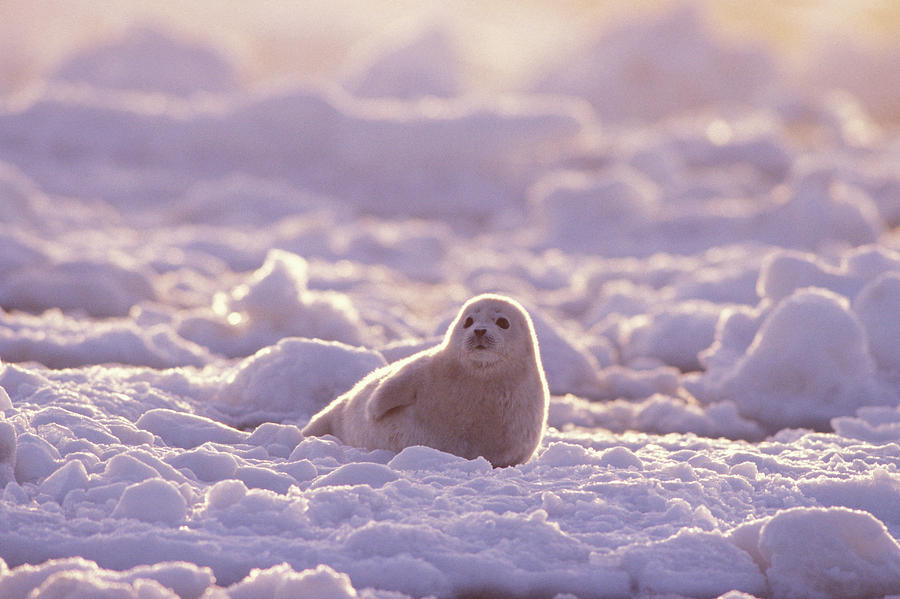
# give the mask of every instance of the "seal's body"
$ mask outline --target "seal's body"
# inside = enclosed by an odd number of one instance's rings
[[[305,436],[334,435],[347,444],[370,449],[400,450],[411,445],[425,445],[471,459],[482,455],[496,467],[518,464],[528,460],[540,442],[546,422],[549,396],[536,338],[530,318],[520,304],[504,296],[486,294],[471,299],[465,304],[449,327],[441,344],[374,371],[312,418],[303,431]]]

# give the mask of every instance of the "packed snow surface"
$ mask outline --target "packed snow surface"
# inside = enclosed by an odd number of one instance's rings
[[[407,597],[675,597],[870,598],[900,594],[900,145],[897,129],[895,62],[858,50],[848,69],[793,79],[783,72],[774,49],[728,41],[712,34],[699,9],[684,8],[620,24],[520,88],[502,95],[468,93],[452,35],[438,21],[354,58],[330,85],[304,82],[249,87],[219,49],[148,26],[67,57],[38,89],[1,99],[0,110],[0,595],[4,599],[401,599]],[[373,370],[435,344],[464,300],[488,290],[516,297],[532,313],[552,398],[545,440],[529,462],[505,469],[423,447],[371,452],[299,433],[312,415]],[[850,76],[863,63],[873,77]],[[808,94],[833,83],[843,91]]]

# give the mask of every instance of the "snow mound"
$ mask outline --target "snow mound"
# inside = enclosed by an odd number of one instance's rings
[[[224,177],[200,182],[187,190],[183,198],[169,216],[172,223],[193,223],[229,227],[272,225],[283,219],[322,209],[325,203],[323,198],[284,183],[238,173],[234,173]]]
[[[760,271],[758,286],[759,295],[764,299],[777,301],[804,287],[818,287],[828,289],[852,299],[856,297],[864,287],[878,277],[893,271],[900,271],[900,253],[885,247],[870,245],[863,245],[843,253],[838,263],[834,266],[813,254],[782,250],[771,253],[764,262]]]
[[[131,29],[118,41],[85,50],[69,58],[59,66],[50,78],[63,82],[87,84],[99,88],[169,94],[179,96],[187,96],[198,92],[221,93],[237,90],[237,77],[231,64],[220,54],[208,46],[182,40],[163,30],[145,26]]]
[[[341,83],[354,96],[369,98],[394,98],[411,100],[428,96],[437,97],[450,97],[459,95],[462,87],[459,72],[460,58],[450,33],[439,24],[393,35],[389,45],[379,50],[368,49],[349,68]]]
[[[131,261],[113,257],[102,260],[70,260],[53,263],[43,263],[18,269],[8,274],[0,288],[0,304],[6,308],[34,312],[55,308],[70,311],[82,311],[93,317],[126,316],[132,306],[140,302],[156,299],[157,293],[154,287],[152,273]]]
[[[216,396],[216,400],[227,405],[218,408],[224,412],[240,414],[243,419],[278,420],[289,418],[307,420],[333,399],[350,388],[370,372],[387,364],[384,358],[377,352],[321,340],[288,338],[260,351],[238,363]]]
[[[853,309],[866,331],[869,349],[879,369],[894,377],[900,375],[900,337],[900,272],[888,272],[871,281],[862,289],[853,301]]]
[[[284,181],[308,191],[330,196],[364,214],[441,218],[458,227],[483,229],[505,211],[519,207],[525,188],[543,172],[547,156],[562,156],[581,141],[582,134],[594,124],[591,109],[576,99],[521,97],[445,100],[432,98],[418,102],[371,102],[356,100],[331,89],[281,86],[223,100],[220,107],[189,100],[149,108],[113,98],[91,89],[68,94],[51,88],[18,110],[0,112],[0,159],[11,160],[45,189],[86,197],[100,197],[118,206],[138,206],[164,198],[179,198],[201,178],[217,178],[236,173]]]
[[[185,448],[193,448],[208,442],[233,443],[241,441],[247,438],[248,434],[208,418],[202,416],[161,408],[155,408],[144,413],[135,424],[141,429],[157,435],[171,446]]]
[[[756,440],[764,438],[764,432],[757,423],[741,415],[736,404],[727,400],[703,406],[695,402],[658,393],[639,401],[620,399],[602,402],[591,402],[571,395],[551,398],[548,420],[548,425],[563,430],[573,427],[599,427],[615,433],[624,433],[628,431],[638,431],[660,434],[693,432],[704,436]]]
[[[544,228],[543,243],[547,246],[579,253],[607,252],[620,238],[635,234],[635,229],[647,222],[658,207],[658,190],[651,181],[631,170],[622,169],[617,172],[596,176],[574,171],[555,174],[541,181],[531,194],[531,206],[533,217]]]
[[[769,218],[763,239],[771,241],[789,239],[792,247],[816,249],[833,240],[841,240],[853,246],[875,243],[885,226],[877,205],[861,188],[845,183],[832,181],[829,173],[814,172],[806,174],[801,174],[792,182],[789,195],[784,201],[768,214]]]
[[[180,337],[168,325],[141,326],[131,319],[111,319],[101,322],[66,315],[55,309],[38,316],[21,313],[7,313],[0,308],[0,354],[9,362],[35,361],[51,368],[66,368],[92,364],[115,363],[163,368],[186,365],[200,366],[213,358],[207,350]]]
[[[809,597],[814,599],[879,597],[893,593],[900,587],[900,547],[888,533],[884,525],[870,514],[843,508],[795,508],[780,512],[763,525],[759,537],[759,551],[773,596],[789,598]]]
[[[573,341],[559,325],[539,311],[529,310],[538,340],[539,349],[550,393],[557,394],[574,393],[592,397],[605,394],[599,375],[600,370],[598,360],[576,341]]]
[[[837,434],[847,438],[863,440],[875,444],[882,444],[900,442],[900,407],[869,406],[860,408],[854,416],[845,416],[833,418],[831,424]]]
[[[177,488],[168,481],[160,478],[152,478],[147,480],[130,485],[124,490],[112,514],[113,517],[124,518],[131,518],[147,522],[160,522],[174,526],[179,524],[185,519],[187,506],[186,501]]]
[[[300,256],[281,250],[271,250],[266,257],[264,264],[244,282],[227,292],[216,293],[211,309],[183,316],[177,331],[182,337],[209,348],[214,352],[231,357],[246,356],[285,337],[305,337],[337,341],[359,345],[364,336],[365,328],[358,313],[347,296],[336,292],[310,290],[307,286],[307,262]]]
[[[619,324],[617,341],[622,361],[626,364],[634,360],[650,358],[655,358],[664,364],[673,366],[683,371],[697,371],[702,367],[697,355],[713,343],[721,309],[721,305],[698,300],[692,300],[633,317]]]
[[[451,232],[444,224],[431,221],[393,221],[379,222],[370,222],[366,227],[348,227],[333,236],[333,247],[338,254],[361,264],[386,266],[415,280],[425,282],[439,282],[446,274],[444,265],[452,240]]]
[[[17,447],[17,439],[16,432],[12,425],[4,421],[0,423],[0,486],[5,487],[7,483],[12,482],[15,478],[14,470],[15,471]],[[5,390],[0,387],[0,409],[4,410],[12,408],[11,401]]]
[[[737,547],[720,534],[689,529],[680,531],[669,539],[647,546],[633,548],[624,553],[624,567],[632,574],[640,591],[649,594],[668,594],[697,597],[714,597],[732,590],[739,590],[755,596],[765,596],[767,588],[765,578],[749,554]]]
[[[275,599],[281,597],[314,597],[324,599],[356,599],[359,595],[346,574],[338,573],[326,565],[322,565],[300,572],[296,572],[286,564],[265,569],[252,571],[245,580],[226,588],[223,596],[232,599],[238,599],[254,597]]]
[[[0,594],[7,599],[49,599],[89,597],[99,599],[198,599],[215,580],[210,569],[181,562],[167,562],[120,571],[99,568],[95,562],[80,558],[53,559],[39,565],[27,565],[21,566],[0,576]]]
[[[627,119],[658,119],[675,113],[704,107],[714,104],[748,102],[772,81],[774,68],[768,55],[760,50],[740,47],[714,39],[699,10],[692,5],[682,5],[665,14],[642,21],[628,22],[606,33],[581,55],[569,59],[557,70],[546,75],[536,88],[543,92],[571,94],[589,98],[601,117],[615,122]]]
[[[707,380],[711,385],[708,397],[734,400],[743,416],[754,419],[771,430],[788,427],[809,427],[827,430],[830,418],[853,414],[858,407],[896,401],[896,397],[881,387],[875,377],[876,366],[869,351],[865,329],[851,309],[847,299],[827,290],[810,288],[796,291],[776,305],[765,317],[745,352],[723,352],[711,362]],[[725,364],[725,353],[737,359]]]

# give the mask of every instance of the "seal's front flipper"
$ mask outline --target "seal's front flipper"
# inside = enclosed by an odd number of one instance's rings
[[[403,408],[412,404],[416,401],[417,390],[418,386],[413,379],[416,377],[417,372],[414,363],[410,363],[379,383],[368,400],[366,406],[366,411],[369,418],[375,421],[379,420],[392,411]]]
[[[335,410],[340,408],[340,406],[332,405],[330,409],[324,410],[314,416],[306,426],[301,430],[301,434],[305,437],[317,436],[323,436],[327,434],[334,434],[332,423]]]

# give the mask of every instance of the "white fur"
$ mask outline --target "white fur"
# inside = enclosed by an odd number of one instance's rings
[[[496,467],[526,462],[539,444],[546,424],[549,395],[531,318],[518,302],[500,295],[485,294],[470,299],[450,325],[441,344],[374,371],[314,416],[302,432],[307,436],[334,435],[346,444],[372,449],[400,450],[411,445],[425,445],[471,459],[482,455]]]

